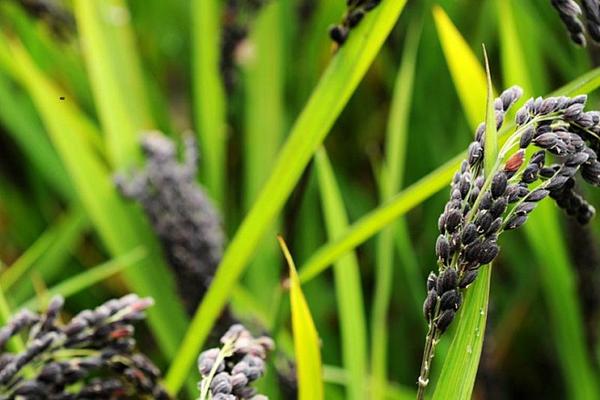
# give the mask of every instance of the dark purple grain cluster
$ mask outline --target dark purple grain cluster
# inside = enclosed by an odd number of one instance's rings
[[[185,140],[185,151],[183,164],[178,161],[175,143],[160,133],[148,133],[142,137],[142,147],[147,159],[145,168],[134,173],[132,179],[126,179],[124,175],[116,176],[116,184],[124,196],[137,200],[142,206],[160,241],[168,262],[173,269],[179,291],[188,312],[193,313],[208,287],[222,256],[224,237],[218,215],[210,201],[196,181],[198,155],[195,140],[189,135]]]
[[[484,175],[483,164],[485,137],[485,123],[478,128],[475,141],[469,146],[467,157],[454,177],[451,185],[450,198],[439,220],[438,226],[440,233],[435,246],[439,267],[439,274],[431,273],[427,281],[428,294],[423,306],[425,318],[441,334],[448,328],[461,304],[463,290],[475,280],[482,265],[491,263],[499,253],[498,237],[503,232],[521,227],[540,201],[547,197],[554,199],[557,205],[582,224],[589,222],[596,210],[575,190],[577,175],[594,186],[600,186],[600,162],[597,155],[600,148],[600,112],[584,112],[586,96],[530,99],[516,114],[516,127],[502,148],[495,168],[489,176]],[[507,110],[522,96],[520,88],[514,87],[502,93],[494,104],[497,128],[501,129]],[[526,151],[537,146],[537,152]]]
[[[135,350],[133,323],[144,318],[144,311],[153,304],[151,299],[144,299],[132,294],[107,302],[93,310],[82,311],[66,323],[62,323],[59,317],[63,304],[62,297],[54,297],[44,313],[40,315],[27,311],[21,311],[0,330],[0,349],[4,350],[0,357],[0,399],[26,398],[35,400],[49,399],[53,400],[127,398],[146,396],[157,399],[170,399],[160,383],[160,372],[147,357]],[[26,333],[27,339],[24,350],[19,353],[4,352],[7,342],[17,335]]]
[[[557,11],[573,42],[581,46],[585,46],[586,42],[585,31],[596,42],[600,42],[600,0],[580,0],[579,3],[574,0],[551,0],[551,3]],[[581,19],[582,15],[585,16],[585,29]]]
[[[213,400],[240,400],[244,399],[259,400],[267,400],[266,396],[258,394],[251,384],[264,375],[266,370],[266,359],[268,354],[274,347],[274,342],[268,337],[264,336],[256,338],[245,328],[240,323],[232,326],[221,338],[222,348],[215,348],[204,351],[198,358],[198,368],[202,378],[199,387],[201,391],[204,385],[208,385]],[[225,357],[217,366],[216,364],[221,356]],[[210,376],[214,369],[214,376]]]
[[[341,22],[330,27],[329,32],[331,39],[340,46],[345,43],[351,30],[359,24],[367,13],[379,5],[382,0],[347,0],[347,10]]]

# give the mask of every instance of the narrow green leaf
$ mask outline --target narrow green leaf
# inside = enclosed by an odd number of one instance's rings
[[[47,296],[51,297],[55,295],[60,295],[67,298],[81,292],[130,267],[137,264],[141,259],[146,256],[146,251],[142,248],[137,248],[126,254],[91,268],[81,273],[63,281],[47,290]],[[27,301],[21,306],[22,308],[35,309],[39,307],[38,300],[34,298]]]
[[[12,47],[15,47],[9,43],[8,35],[0,31],[0,66],[4,71],[8,75],[16,81],[21,81],[22,77],[22,72],[19,64],[16,59],[12,55]],[[93,149],[100,154],[104,154],[105,150],[100,133],[92,123],[88,120],[81,120],[76,122],[77,134],[95,148]],[[56,95],[55,101],[58,101],[64,94],[64,89],[55,86],[54,94]],[[24,51],[30,59],[30,64],[35,65],[29,54],[25,49]],[[23,47],[20,41],[18,46]]]
[[[322,367],[320,351],[320,340],[307,303],[302,291],[293,260],[285,243],[281,237],[278,237],[283,252],[288,262],[290,275],[290,294],[292,323],[298,385],[298,400],[320,400],[324,398],[322,376]]]
[[[456,329],[433,396],[433,400],[444,400],[448,399],[465,400],[470,400],[478,368],[483,342],[488,311],[487,308],[491,276],[491,266],[482,266],[477,280],[467,291],[456,322]]]
[[[276,33],[280,32],[283,19],[283,4],[274,2],[265,6],[253,25],[253,31],[249,40],[254,44],[255,54],[244,64],[245,98],[244,175],[244,210],[250,209],[261,187],[271,170],[283,137],[285,126],[284,93],[283,89],[285,76],[283,62],[282,35]],[[274,291],[278,287],[280,264],[279,250],[275,241],[266,241],[259,249],[254,260],[248,269],[245,281],[251,291],[265,304],[270,304],[273,300]],[[270,229],[269,236],[273,237],[277,235],[278,225],[277,220]]]
[[[316,2],[312,16],[307,22],[307,25],[302,27],[302,33],[299,39],[293,47],[292,63],[299,65],[296,71],[298,75],[297,79],[291,80],[295,87],[291,91],[297,98],[304,102],[311,92],[312,86],[318,79],[322,71],[323,58],[331,52],[331,43],[324,39],[323,33],[327,31],[328,27],[342,15],[346,6],[345,2],[327,1]]]
[[[446,163],[419,180],[384,204],[365,215],[349,227],[339,239],[329,242],[317,250],[305,263],[300,269],[299,275],[302,282],[307,282],[325,270],[342,255],[363,243],[390,223],[446,186],[449,182],[462,161],[466,156],[466,152],[462,152]],[[550,94],[554,96],[572,96],[584,93],[589,93],[600,87],[600,68],[596,68]],[[514,127],[514,123],[507,121],[501,130],[499,136],[501,138]]]
[[[350,376],[345,370],[335,366],[327,365],[323,365],[323,379],[325,383],[337,384],[346,386],[350,384]],[[414,389],[404,386],[389,384],[385,387],[384,400],[414,400],[416,393]]]
[[[22,267],[17,267],[27,269],[29,273],[23,276],[28,278],[31,276],[37,276],[45,282],[54,283],[55,281],[69,264],[69,262],[83,238],[85,233],[90,228],[90,222],[84,210],[80,207],[76,206],[60,219],[55,227],[55,231],[48,247],[44,250],[43,255],[34,260],[32,266]],[[31,279],[19,279],[10,288],[10,298],[17,305],[34,294],[34,288]]]
[[[60,218],[58,222],[49,228],[6,270],[0,276],[0,286],[3,291],[8,291],[33,268],[48,261],[37,262],[41,258],[46,256],[53,245],[61,243],[64,244],[59,251],[68,255],[70,249],[75,241],[80,237],[82,229],[86,224],[84,214],[79,210],[74,211]]]
[[[365,73],[396,21],[405,4],[405,0],[385,0],[367,15],[360,25],[355,28],[349,39],[332,60],[321,80],[295,124],[277,159],[270,175],[263,187],[254,205],[242,223],[226,251],[210,288],[196,313],[184,340],[167,376],[167,387],[173,392],[177,392],[181,386],[211,328],[244,269],[252,257],[262,237],[282,207],[312,156],[324,139]]]
[[[11,310],[4,292],[1,288],[0,290],[0,326],[5,326],[10,320],[12,316]],[[18,334],[14,337],[7,343],[7,347],[13,352],[18,353],[22,352],[25,348],[22,338]]]
[[[39,20],[29,15],[22,5],[16,2],[0,2],[0,13],[3,17],[3,21],[10,21],[6,26],[6,32],[12,32],[19,38],[30,53],[32,58],[44,73],[51,74],[57,80],[63,83],[68,97],[77,98],[86,108],[91,106],[92,98],[84,66],[81,61],[79,48],[68,44],[61,40],[56,40],[56,36],[48,26],[40,26]]]
[[[8,268],[4,270],[0,276],[0,286],[3,291],[6,291],[33,266],[35,261],[40,258],[50,246],[57,232],[56,226],[53,226],[45,232]]]
[[[386,202],[399,192],[404,176],[408,135],[408,125],[411,106],[416,62],[421,26],[419,22],[412,24],[407,35],[400,68],[397,75],[388,121],[385,146],[386,152],[381,176],[379,180],[380,186],[381,201]],[[376,246],[376,278],[373,299],[371,333],[371,372],[372,376],[371,395],[374,399],[381,399],[387,386],[388,340],[388,325],[387,321],[394,280],[394,236],[398,234],[397,244],[402,244],[407,253],[400,259],[404,261],[411,255],[410,242],[405,224],[392,223],[378,235]],[[401,274],[404,269],[407,278],[420,278],[417,262],[411,260],[402,263],[398,269]],[[418,282],[409,281],[408,286],[414,294],[422,285],[422,279]]]
[[[388,202],[365,215],[348,228],[338,239],[331,241],[316,251],[309,259],[300,270],[299,275],[302,282],[306,283],[321,273],[340,257],[363,242],[395,220],[446,186],[462,161],[465,155],[461,154],[410,186],[395,196]]]
[[[244,160],[246,167],[244,171],[246,209],[250,208],[260,191],[262,185],[268,176],[277,155],[282,139],[285,127],[283,89],[284,73],[281,37],[276,34],[280,29],[282,14],[282,5],[278,3],[272,3],[265,6],[253,25],[253,32],[249,39],[253,44],[255,53],[244,65],[244,78],[246,90],[245,97],[245,127],[244,146],[246,151]]]
[[[28,200],[27,194],[22,191],[12,182],[4,176],[0,175],[0,196],[2,207],[5,213],[10,216],[12,221],[18,221],[18,224],[11,224],[10,237],[20,249],[26,249],[39,238],[40,233],[44,230],[45,225],[38,208]]]
[[[530,70],[527,64],[528,57],[524,57],[525,53],[519,33],[517,29],[517,22],[515,19],[513,9],[513,0],[496,0],[498,12],[498,25],[500,32],[500,41],[502,68],[505,88],[512,85],[518,85],[523,88],[525,99],[534,95],[533,86],[529,72]]]
[[[10,47],[12,56],[19,67],[16,76],[31,96],[46,126],[51,139],[65,165],[83,205],[102,240],[110,252],[116,257],[127,253],[142,244],[149,252],[150,256],[140,262],[140,267],[146,271],[142,274],[125,271],[125,277],[133,289],[143,296],[153,296],[156,304],[148,314],[150,325],[165,355],[173,354],[185,325],[185,316],[181,304],[175,295],[173,281],[163,262],[157,246],[133,209],[126,206],[114,187],[110,171],[103,164],[88,141],[80,133],[84,130],[96,135],[96,128],[72,102],[60,102],[60,91],[41,74],[20,44],[13,42]]]
[[[219,23],[220,17],[221,2],[217,0],[194,0],[190,3],[192,38],[192,57],[194,110],[195,124],[202,154],[200,172],[202,180],[215,203],[219,208],[224,209],[225,178],[226,164],[226,102],[219,64],[221,46],[220,42],[221,34]]]
[[[46,136],[41,123],[30,100],[20,91],[16,90],[10,82],[6,74],[0,72],[0,122],[7,128],[6,130],[18,144],[21,150],[27,157],[36,170],[48,183],[54,189],[67,200],[74,198],[72,188],[65,170],[51,144]]]
[[[349,376],[346,399],[361,400],[366,397],[367,378],[367,343],[366,324],[363,307],[363,298],[358,260],[353,252],[349,253],[337,261],[334,267],[335,288],[337,300],[338,313],[340,321],[343,361],[343,365]],[[331,165],[324,149],[322,148],[317,151],[315,158],[323,211],[329,238],[334,239],[348,227],[348,220],[339,188]]]
[[[80,35],[85,44],[83,49],[95,101],[106,137],[107,147],[113,165],[120,168],[131,166],[139,156],[139,144],[138,137],[140,132],[152,128],[153,124],[150,117],[147,96],[143,87],[143,79],[130,25],[127,8],[123,0],[75,0],[74,9]]]

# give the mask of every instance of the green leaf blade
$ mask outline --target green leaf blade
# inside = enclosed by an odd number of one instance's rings
[[[256,55],[244,64],[244,80],[246,91],[245,105],[244,158],[244,210],[250,209],[260,190],[261,186],[267,178],[274,163],[283,138],[285,126],[285,109],[284,92],[285,70],[283,61],[283,38],[272,33],[280,31],[284,15],[283,5],[275,2],[266,5],[254,23],[250,40],[255,44]],[[261,245],[244,279],[250,290],[265,304],[271,304],[279,281],[280,258],[279,249],[273,240]],[[276,236],[280,221],[276,220],[268,234],[272,237]]]
[[[353,224],[337,239],[326,244],[317,250],[304,264],[299,270],[299,276],[302,282],[306,283],[324,271],[336,260],[347,252],[364,242],[399,217],[404,215],[410,210],[443,188],[447,185],[464,158],[464,154],[460,154],[405,189],[386,203],[365,215]]]
[[[60,295],[67,298],[81,292],[126,269],[138,263],[146,254],[145,250],[141,248],[133,249],[130,253],[105,262],[67,279],[48,289],[47,293],[48,297],[56,295]],[[36,299],[30,299],[22,305],[23,308],[36,309],[39,305]]]
[[[394,245],[398,243],[401,264],[397,269],[400,274],[404,273],[413,295],[417,294],[422,285],[421,274],[410,243],[409,233],[404,223],[393,223],[378,235],[376,245],[376,278],[373,298],[371,332],[371,371],[372,377],[371,396],[376,399],[382,398],[387,386],[388,348],[388,315],[394,283]],[[417,53],[419,45],[421,25],[419,21],[411,25],[407,34],[401,64],[396,78],[387,127],[385,148],[386,152],[379,181],[381,202],[389,201],[400,189],[403,182],[407,148],[409,119],[412,102]],[[418,282],[409,278],[418,278]]]
[[[488,311],[487,306],[489,299],[489,293],[491,277],[491,266],[482,266],[479,276],[473,285],[469,287],[456,322],[456,330],[453,338],[435,390],[433,396],[433,400],[444,400],[449,399],[470,400],[476,376],[483,344],[486,323]]]
[[[88,223],[84,213],[79,209],[75,209],[62,217],[54,224],[50,227],[5,271],[0,276],[0,287],[5,291],[9,291],[13,289],[18,289],[19,283],[33,270],[48,277],[48,273],[56,271],[81,237]],[[52,257],[58,253],[60,257]],[[13,296],[17,297],[13,291]],[[52,262],[56,259],[56,263]]]
[[[195,124],[202,154],[200,174],[209,194],[217,205],[223,210],[225,203],[226,137],[226,95],[221,79],[220,62],[221,36],[219,23],[220,17],[221,2],[217,0],[193,0],[190,5],[192,28],[192,55],[194,108]]]
[[[366,397],[367,377],[367,343],[366,322],[363,307],[363,298],[358,260],[354,253],[350,252],[335,263],[334,270],[335,286],[340,323],[343,360],[344,369],[348,372],[347,398],[353,400],[362,400]],[[315,159],[323,209],[329,238],[335,239],[347,228],[348,222],[343,202],[335,176],[325,150],[321,148],[316,154]]]
[[[113,165],[120,168],[132,166],[139,157],[139,135],[142,131],[151,129],[154,124],[151,119],[139,61],[129,23],[121,21],[117,23],[111,21],[117,11],[128,14],[125,3],[121,0],[76,0],[74,4],[75,15],[82,38],[86,43],[84,54],[95,101],[106,137],[107,148]]]
[[[168,356],[173,354],[185,326],[186,318],[181,304],[175,295],[173,281],[163,262],[156,243],[143,226],[139,215],[135,215],[132,208],[126,206],[113,185],[111,173],[102,162],[87,138],[97,134],[97,129],[73,103],[58,102],[59,92],[55,85],[42,74],[19,43],[13,42],[10,48],[13,57],[20,67],[16,76],[19,81],[30,94],[47,129],[48,133],[72,180],[81,202],[95,228],[109,251],[115,256],[123,255],[142,244],[153,255],[139,262],[141,267],[147,272],[143,274],[125,272],[126,279],[133,289],[143,296],[154,296],[155,305],[148,314],[150,325],[164,354]]]
[[[310,159],[325,137],[367,70],[399,16],[406,2],[405,0],[386,0],[366,16],[345,44],[334,57],[304,109],[298,118],[274,165],[271,174],[264,185],[253,207],[245,218],[231,242],[224,255],[211,286],[196,313],[184,340],[167,376],[167,387],[173,392],[177,392],[185,380],[185,375],[194,362],[195,356],[199,351],[211,328],[244,269],[256,250],[260,239],[281,209]]]

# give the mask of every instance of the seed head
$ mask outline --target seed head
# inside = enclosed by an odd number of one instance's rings
[[[524,156],[524,151],[525,150],[521,149],[520,150],[513,154],[508,160],[505,165],[504,171],[507,173],[513,173],[517,171],[521,166],[523,162]]]
[[[492,180],[491,189],[492,198],[494,199],[498,198],[503,195],[506,189],[507,185],[507,177],[505,172],[501,171],[495,174]]]
[[[143,208],[154,230],[160,241],[169,265],[173,270],[180,295],[189,313],[193,313],[206,292],[222,256],[224,239],[219,216],[202,188],[197,185],[196,178],[198,157],[195,140],[190,136],[185,137],[185,160],[181,163],[177,160],[175,143],[157,131],[143,135],[141,142],[143,150],[147,157],[147,163],[144,169],[134,173],[132,178],[128,179],[122,174],[116,177],[117,186],[124,196],[137,200]]]
[[[430,274],[427,299],[424,304],[424,313],[428,321],[435,324],[440,333],[446,329],[460,306],[461,291],[474,281],[481,266],[493,262],[499,253],[498,237],[505,231],[520,228],[527,220],[529,215],[544,198],[550,197],[579,223],[587,223],[595,213],[594,208],[580,195],[575,192],[578,171],[585,181],[600,187],[600,164],[597,153],[600,149],[600,113],[583,111],[587,98],[583,96],[572,97],[557,97],[529,99],[516,114],[516,128],[499,152],[501,157],[495,169],[486,176],[483,165],[485,123],[478,127],[474,142],[469,145],[467,156],[452,180],[450,197],[438,222],[440,233],[436,242],[436,253],[440,262],[439,278]],[[518,88],[510,88],[494,101],[497,126],[501,125],[508,109],[522,94]],[[563,2],[560,6],[564,11],[573,12],[574,8]],[[528,151],[531,146],[538,147],[536,152]]]
[[[438,299],[437,293],[434,289],[430,289],[423,305],[423,312],[426,319],[426,320],[430,320],[432,318]]]
[[[450,309],[443,311],[440,316],[436,322],[436,326],[440,333],[444,333],[453,320],[455,315],[455,311],[451,309]]]
[[[273,341],[265,336],[255,338],[246,328],[239,324],[235,324],[221,337],[222,349],[216,348],[207,350],[200,354],[198,361],[198,367],[203,380],[197,385],[201,390],[208,385],[212,399],[221,398],[225,399],[230,398],[222,396],[232,396],[231,399],[251,399],[256,397],[256,391],[250,384],[263,376],[266,370],[265,360],[268,354],[274,347]],[[216,361],[220,356],[224,358],[223,362],[216,368],[217,374],[211,378],[211,374]]]
[[[0,393],[7,398],[50,398],[55,399],[132,397],[137,395],[159,399],[170,398],[160,384],[160,371],[143,354],[135,352],[134,330],[131,322],[143,318],[143,310],[152,303],[133,294],[117,299],[111,300],[93,310],[82,311],[64,325],[59,318],[64,302],[63,297],[54,297],[42,315],[24,311],[17,314],[0,332],[4,339],[29,328],[24,351],[16,354],[6,353],[0,354]]]

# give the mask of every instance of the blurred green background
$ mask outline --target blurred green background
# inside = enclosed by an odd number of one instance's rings
[[[190,129],[198,134],[201,157],[199,179],[221,212],[227,237],[232,238],[273,170],[278,152],[319,82],[334,82],[349,100],[341,112],[323,101],[320,112],[335,121],[323,146],[298,179],[289,180],[293,188],[284,208],[256,239],[258,252],[239,261],[247,267],[239,284],[224,294],[241,320],[276,337],[279,350],[273,365],[283,371],[292,355],[289,302],[284,282],[289,275],[275,238],[283,235],[300,270],[315,252],[344,233],[346,228],[466,149],[486,104],[477,102],[480,75],[448,29],[452,23],[480,63],[482,42],[486,44],[496,91],[516,83],[524,88],[526,97],[547,94],[593,70],[599,58],[598,47],[577,48],[569,40],[558,17],[547,0],[487,0],[407,1],[397,22],[355,91],[342,62],[359,62],[350,56],[363,57],[359,42],[377,16],[369,16],[339,52],[326,34],[330,25],[339,22],[346,6],[343,0],[269,0],[256,11],[246,2],[208,0],[190,1],[93,0],[51,1],[51,12],[31,14],[31,1],[0,1],[0,255],[5,268],[0,275],[0,284],[12,309],[48,299],[48,292],[67,281],[68,306],[74,311],[93,306],[110,297],[130,290],[152,295],[158,300],[148,325],[138,335],[145,348],[166,372],[185,333],[188,317],[184,315],[156,241],[138,207],[121,199],[111,184],[112,173],[143,164],[138,145],[139,132],[155,128],[175,138]],[[600,220],[581,229],[550,206],[539,209],[527,229],[503,236],[501,256],[494,269],[485,342],[473,396],[478,399],[595,399],[600,349],[598,340],[600,292],[598,241]],[[437,234],[437,219],[447,198],[448,167],[441,180],[413,188],[417,195],[393,224],[377,224],[378,235],[361,239],[355,252],[338,259],[334,269],[322,270],[302,286],[320,337],[327,399],[361,398],[360,385],[383,385],[386,398],[413,398],[425,333],[421,304],[425,294],[425,276],[436,266],[433,248]],[[271,398],[287,398],[273,372],[260,385]],[[232,29],[247,29],[247,35],[224,53]],[[441,342],[433,375],[439,374],[450,339]],[[584,77],[592,82],[586,89],[596,89],[598,72]],[[591,204],[599,204],[600,193],[590,191]],[[597,98],[592,92],[589,109],[598,108]],[[384,0],[380,8],[398,0]],[[185,374],[197,379],[193,368]],[[278,160],[285,171],[286,159]]]

